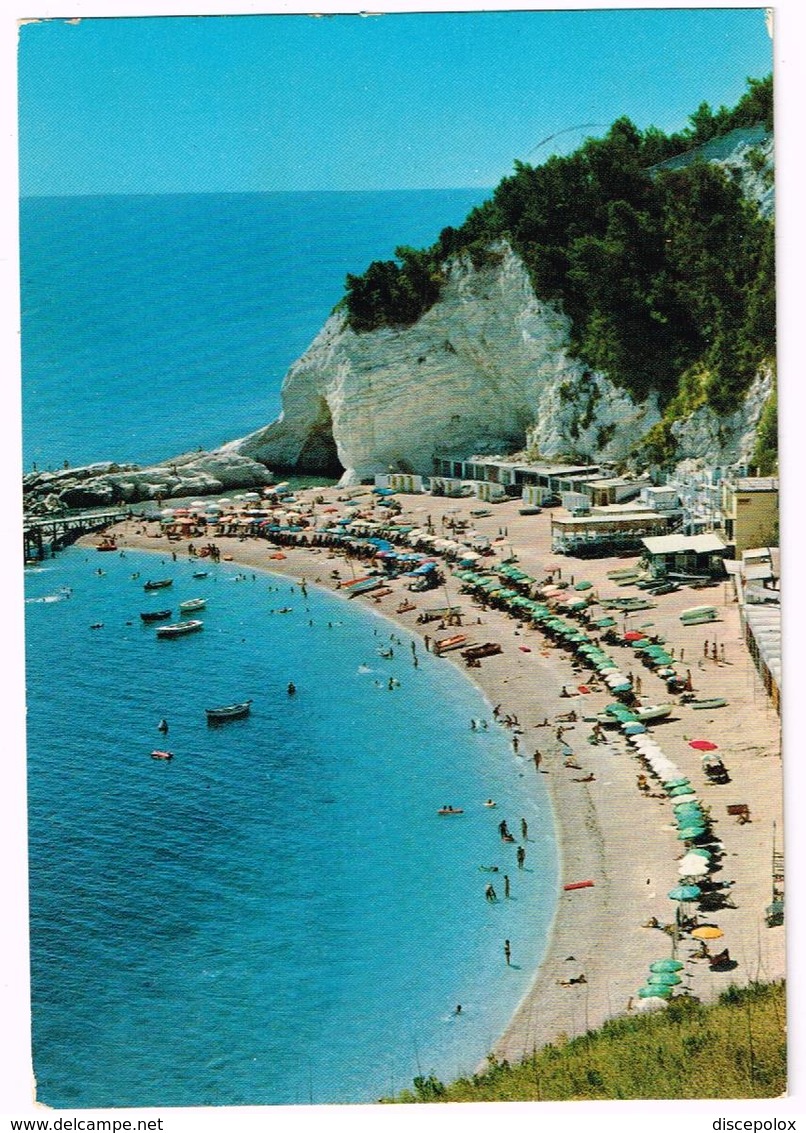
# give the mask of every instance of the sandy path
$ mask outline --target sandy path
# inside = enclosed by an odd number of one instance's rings
[[[669,799],[643,797],[635,784],[640,767],[624,739],[608,731],[608,744],[588,744],[589,725],[579,722],[564,737],[581,769],[566,767],[555,733],[555,716],[571,709],[590,716],[613,699],[605,690],[572,699],[560,698],[562,687],[581,684],[567,653],[549,647],[541,634],[499,611],[472,609],[468,596],[459,596],[457,579],[448,579],[449,599],[483,622],[472,637],[501,642],[504,653],[483,660],[479,669],[464,670],[505,714],[517,716],[521,731],[518,738],[527,776],[538,775],[531,758],[538,747],[555,816],[563,883],[592,878],[595,887],[560,893],[551,938],[542,965],[494,1052],[512,1061],[562,1034],[574,1036],[625,1010],[646,978],[649,962],[671,954],[670,936],[641,926],[650,916],[668,924],[675,912],[666,892],[678,882],[676,858],[681,854]],[[714,999],[729,983],[784,976],[784,929],[766,927],[763,914],[770,899],[773,822],[782,838],[782,775],[778,716],[772,709],[740,635],[738,611],[726,586],[701,592],[686,589],[655,599],[657,608],[634,615],[618,627],[651,625],[690,667],[698,696],[725,695],[729,707],[704,713],[684,706],[650,732],[666,753],[690,777],[701,799],[711,808],[715,829],[725,848],[722,877],[733,882],[733,907],[711,915],[738,966],[731,974],[712,972],[702,960],[687,963],[684,985],[704,1000]],[[563,576],[590,579],[599,598],[640,593],[633,588],[620,589],[606,579],[607,571],[634,561],[622,558],[583,561],[551,555],[549,515],[519,517],[516,500],[492,506],[490,517],[470,518],[479,501],[400,496],[405,518],[421,527],[430,514],[439,533],[442,519],[467,519],[477,531],[493,538],[506,531],[502,552],[516,554],[520,568],[537,578],[544,577],[546,563],[561,566]],[[332,588],[331,570],[350,576],[337,554],[283,547],[286,559],[270,559],[273,548],[263,541],[216,537],[220,551],[244,566],[271,570]],[[395,609],[407,591],[398,579],[390,594],[372,606],[412,633],[435,635],[434,624],[417,625],[417,609],[444,604],[444,590],[410,596],[419,608],[399,615]],[[687,745],[696,736],[717,742],[733,782],[715,787],[704,778],[699,754]],[[144,534],[141,521],[119,526],[120,546],[186,556],[186,546]],[[662,681],[638,664],[626,646],[608,647],[623,669],[640,675],[645,699],[652,704],[670,700]],[[684,629],[677,616],[685,607],[706,603],[720,606],[720,622]],[[728,803],[747,802],[753,822],[740,826],[725,812]],[[337,488],[297,492],[297,499],[312,501],[316,494],[337,507]],[[715,640],[725,649],[725,662],[703,659],[703,642]],[[685,937],[677,955],[687,961],[696,943]],[[587,983],[569,986],[558,983],[584,972]],[[463,664],[455,652],[445,662]],[[547,714],[553,726],[539,727]],[[577,781],[593,771],[594,781]]]

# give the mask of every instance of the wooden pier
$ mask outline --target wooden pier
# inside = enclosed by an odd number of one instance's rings
[[[131,511],[127,508],[118,508],[113,510],[95,511],[78,511],[51,517],[25,517],[23,528],[24,556],[26,562],[39,561],[76,541],[83,534],[100,531],[113,524],[123,521],[131,516]]]

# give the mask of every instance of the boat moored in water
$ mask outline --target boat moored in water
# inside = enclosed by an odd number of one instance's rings
[[[206,605],[206,599],[202,598],[194,598],[179,603],[179,609],[182,614],[204,609]]]
[[[191,620],[160,627],[156,631],[157,637],[162,638],[171,638],[181,636],[200,631],[203,627],[203,622],[200,620]]]
[[[147,581],[144,585],[144,590],[151,591],[165,588],[172,585],[173,579],[169,578],[170,579],[152,580]]]
[[[144,623],[149,623],[164,620],[170,618],[172,611],[169,609],[165,610],[151,611],[145,612],[141,612],[140,616]]]
[[[243,718],[249,715],[251,707],[252,699],[243,702],[205,710],[208,723],[221,723],[230,720]]]

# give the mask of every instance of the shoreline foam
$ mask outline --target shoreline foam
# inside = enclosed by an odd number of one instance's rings
[[[525,775],[533,774],[532,752],[539,747],[554,818],[561,885],[591,877],[594,887],[559,893],[543,959],[504,1033],[493,1046],[494,1056],[514,1061],[558,1037],[578,1035],[631,1008],[651,961],[670,954],[670,936],[642,926],[650,916],[669,923],[675,912],[666,892],[678,882],[675,858],[679,855],[669,799],[644,798],[634,785],[639,766],[620,738],[598,747],[587,744],[588,726],[579,721],[569,734],[578,769],[566,768],[552,717],[571,709],[591,716],[611,698],[605,691],[568,699],[561,696],[563,685],[576,684],[569,657],[549,647],[538,630],[518,625],[506,612],[483,610],[484,637],[502,642],[504,653],[485,659],[480,669],[462,670],[503,713],[518,716]],[[687,654],[700,695],[727,694],[731,706],[722,712],[688,712],[654,730],[654,736],[691,778],[713,813],[716,833],[725,845],[724,873],[734,885],[737,908],[725,908],[713,917],[725,931],[724,943],[740,966],[729,975],[711,972],[706,964],[690,961],[685,987],[707,1002],[730,984],[784,976],[784,929],[767,929],[762,916],[769,900],[772,822],[782,837],[782,779],[778,717],[770,706],[739,631],[737,609],[725,589],[719,590],[721,623],[682,629],[676,615],[694,599],[685,589],[657,600],[657,608],[640,614],[635,624],[647,623]],[[574,560],[551,556],[547,515],[524,518],[517,514],[517,501],[508,501],[472,524],[487,535],[505,523],[507,553],[512,549],[524,571],[542,578],[546,562],[561,567],[563,574],[590,579],[601,596],[615,590],[605,573],[625,559]],[[277,549],[263,541],[216,536],[216,545],[238,565],[264,569],[334,591],[325,565],[341,557],[337,550],[283,547],[284,560],[268,558]],[[697,754],[686,743],[696,732],[718,742],[734,781],[727,787],[706,786]],[[399,615],[395,607],[406,591],[399,580],[391,583],[392,593],[372,608],[410,633],[433,636],[433,625],[416,625],[417,609]],[[135,533],[144,522],[134,520],[117,528],[122,548],[186,555],[186,546]],[[405,508],[468,519],[479,501],[400,496]],[[716,635],[726,647],[727,662],[702,662],[702,643]],[[754,822],[740,827],[726,814],[726,803],[749,801]],[[669,700],[662,681],[641,671],[646,694]],[[331,507],[339,496],[338,488],[304,492],[306,500],[322,495]],[[684,939],[677,954],[687,961],[695,941]],[[551,705],[551,728],[540,727],[545,705]],[[584,972],[586,983],[567,985],[567,980]],[[531,691],[539,680],[540,698],[536,704]],[[591,771],[595,780],[578,782]],[[625,669],[634,656],[624,653]]]

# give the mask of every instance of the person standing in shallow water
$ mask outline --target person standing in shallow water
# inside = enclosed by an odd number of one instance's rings
[[[517,862],[519,870],[524,868],[526,852],[523,846],[519,846],[517,852]]]
[[[507,966],[511,966],[511,947],[509,939],[506,939],[504,943],[504,953]]]

